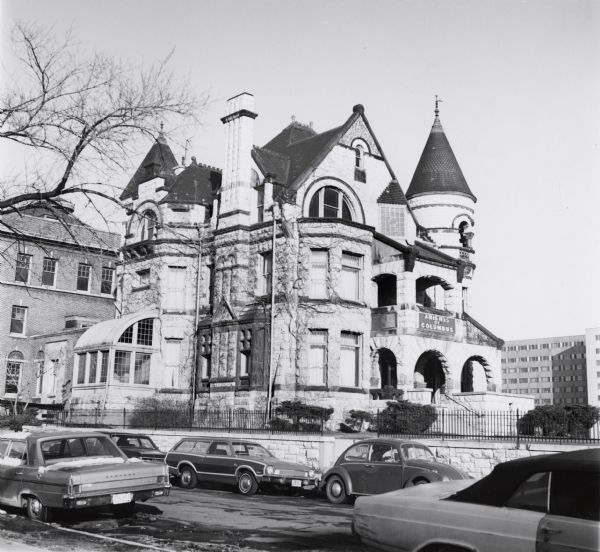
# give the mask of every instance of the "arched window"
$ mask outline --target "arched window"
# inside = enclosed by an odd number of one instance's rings
[[[416,279],[416,303],[425,307],[436,308],[442,310],[446,310],[445,297],[445,291],[452,288],[450,285],[439,277],[431,276],[424,276]]]
[[[13,351],[8,355],[6,371],[5,389],[5,393],[17,393],[19,388],[20,380],[24,359],[24,355],[18,351]]]
[[[357,144],[355,147],[355,167],[358,169],[363,169],[364,159],[364,146],[361,145],[363,144]]]
[[[151,240],[155,239],[156,235],[156,228],[157,218],[155,212],[151,210],[147,210],[142,214],[141,231],[141,235],[140,237],[141,241],[147,240]]]
[[[340,218],[344,220],[353,221],[351,204],[343,192],[337,188],[328,186],[320,189],[315,193],[311,200],[309,208],[309,217],[326,218]]]

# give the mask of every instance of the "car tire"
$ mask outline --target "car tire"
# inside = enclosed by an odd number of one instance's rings
[[[27,500],[27,514],[30,519],[35,521],[48,522],[52,521],[52,510],[48,507],[44,505],[37,497],[29,497]]]
[[[116,518],[127,518],[133,516],[135,509],[135,502],[132,502],[124,504],[112,505],[111,510],[113,514]]]
[[[237,489],[240,494],[246,496],[252,496],[257,492],[258,488],[258,483],[252,473],[248,471],[240,472],[237,482]]]
[[[350,497],[347,493],[345,485],[342,479],[338,475],[334,475],[329,477],[326,483],[325,490],[327,498],[331,503],[336,504],[350,503]]]
[[[180,487],[188,489],[192,489],[196,487],[197,483],[197,476],[194,470],[190,467],[182,467],[179,473],[178,482]]]

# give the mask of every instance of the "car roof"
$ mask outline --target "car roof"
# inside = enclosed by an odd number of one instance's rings
[[[425,444],[416,441],[408,440],[393,438],[387,438],[383,437],[381,438],[376,438],[366,439],[359,441],[354,442],[353,444],[348,447],[362,444],[381,443],[388,443],[392,444],[396,446],[407,445],[407,444],[416,445],[428,448]]]
[[[26,440],[24,439],[36,440],[44,438],[66,438],[89,437],[98,436],[98,432],[92,431],[79,432],[51,430],[36,430],[29,432],[19,432],[7,433],[0,435],[0,438],[16,440]]]
[[[500,506],[506,502],[523,480],[535,473],[546,471],[570,471],[600,473],[600,448],[594,448],[561,453],[540,455],[508,461],[495,466],[491,473],[467,488],[453,495],[450,500]]]

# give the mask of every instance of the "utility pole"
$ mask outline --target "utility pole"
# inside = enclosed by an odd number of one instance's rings
[[[276,238],[277,222],[276,218],[279,210],[277,203],[274,202],[272,206],[272,218],[273,220],[272,229],[271,282],[271,301],[270,324],[270,351],[268,377],[268,390],[266,414],[266,423],[271,417],[271,407],[273,391],[274,367],[274,333],[275,311],[276,276]]]

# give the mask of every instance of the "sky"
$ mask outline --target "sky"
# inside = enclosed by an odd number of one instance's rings
[[[244,91],[254,94],[256,103],[255,143],[261,146],[288,124],[293,116],[320,132],[341,125],[360,103],[403,189],[407,189],[433,122],[434,98],[441,96],[440,120],[472,192],[477,196],[474,246],[477,267],[471,289],[471,315],[504,340],[582,334],[585,328],[600,326],[600,181],[600,1],[582,0],[436,0],[342,0],[173,0],[169,2],[150,0],[1,0],[1,52],[7,52],[9,31],[15,19],[53,25],[58,34],[70,28],[85,50],[101,52],[142,65],[172,53],[172,69],[209,99],[200,126],[182,133],[165,129],[176,157],[183,155],[183,144],[189,139],[188,157],[194,154],[202,163],[223,167],[225,139],[221,122],[227,98]],[[144,142],[131,161],[133,171],[151,145]],[[124,187],[132,172],[122,176]]]

